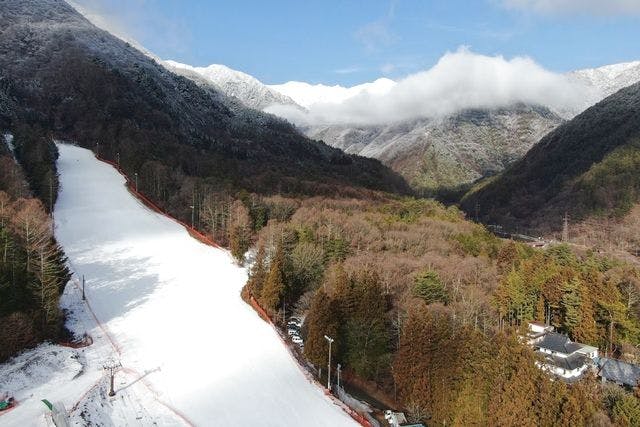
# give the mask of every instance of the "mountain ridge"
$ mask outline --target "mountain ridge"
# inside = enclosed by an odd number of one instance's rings
[[[7,0],[0,10],[0,19],[7,24],[0,30],[0,89],[12,105],[7,108],[15,117],[3,116],[3,122],[22,122],[52,131],[57,138],[77,141],[82,146],[94,148],[99,140],[102,154],[113,158],[119,152],[124,167],[134,172],[153,159],[185,174],[202,177],[207,176],[252,190],[273,191],[289,188],[293,191],[315,191],[324,185],[407,192],[406,183],[377,161],[347,155],[322,143],[308,139],[287,122],[275,116],[244,107],[212,86],[198,85],[191,80],[177,75],[128,43],[96,27],[69,5],[61,0],[42,0],[26,2]],[[272,183],[281,180],[280,187]]]
[[[640,82],[620,90],[606,98],[548,134],[523,157],[500,175],[473,188],[462,200],[462,206],[468,211],[477,209],[485,221],[496,221],[502,224],[553,228],[557,229],[560,223],[559,218],[566,212],[578,221],[595,215],[624,216],[640,199],[640,183],[637,178],[637,168],[640,164],[637,157],[640,146]]]
[[[341,124],[297,125],[308,137],[321,140],[348,153],[356,154],[378,159],[406,178],[414,188],[426,194],[436,194],[440,191],[470,184],[479,179],[499,173],[521,157],[545,135],[580,111],[554,112],[543,106],[516,104],[499,108],[461,111],[446,117],[433,119],[419,118],[393,123],[373,125]],[[292,81],[278,85],[263,85],[268,88],[286,95],[296,104],[286,104],[302,112],[316,103],[338,104],[356,96],[386,93],[397,84],[392,80],[383,78],[375,81],[349,87],[323,85]],[[566,74],[567,80],[589,85],[600,99],[630,82],[640,81],[640,62],[631,62],[590,69],[579,70]],[[266,110],[279,116],[279,104],[271,104]]]

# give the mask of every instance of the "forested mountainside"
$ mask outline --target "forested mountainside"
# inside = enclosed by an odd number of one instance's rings
[[[413,188],[424,194],[433,195],[467,185],[481,178],[498,173],[520,158],[541,138],[564,121],[545,107],[518,105],[511,108],[466,111],[441,119],[423,119],[387,125],[358,127],[334,125],[310,127],[304,131],[314,139],[322,140],[349,153],[353,153],[379,159],[406,178]]]
[[[439,120],[417,119],[397,123],[374,125],[332,124],[300,126],[304,134],[350,153],[378,159],[403,176],[418,191],[424,194],[448,195],[452,189],[463,188],[478,179],[498,173],[520,158],[546,134],[581,111],[566,111],[559,115],[544,106],[515,105],[491,110],[466,111]],[[218,86],[225,93],[252,107],[261,108],[277,105],[298,105],[301,110],[317,102],[339,102],[365,92],[370,93],[384,92],[397,83],[387,79],[348,88],[337,86],[312,85],[301,82],[291,82],[281,85],[264,85],[251,76],[217,65],[198,68],[166,61],[169,66],[181,66],[182,74],[196,80],[202,79]],[[577,81],[592,89],[594,102],[640,80],[640,63],[632,62],[575,71],[567,74],[567,83]],[[288,96],[284,101],[273,95],[274,91]],[[239,78],[243,83],[240,89]]]
[[[485,221],[496,222],[506,225],[517,224],[538,227],[561,227],[561,218],[566,211],[575,221],[592,216],[621,217],[627,214],[639,200],[640,183],[638,174],[640,141],[640,82],[614,94],[584,112],[546,136],[519,161],[502,174],[479,184],[464,197],[462,204],[470,212],[477,210]]]
[[[361,192],[365,189],[407,192],[407,187],[403,180],[377,161],[349,155],[303,136],[286,122],[273,116],[235,105],[225,95],[210,87],[199,86],[190,80],[175,75],[123,41],[95,27],[62,0],[10,1],[3,2],[0,18],[4,24],[0,32],[0,66],[5,97],[15,100],[16,109],[11,124],[24,123],[37,126],[59,138],[75,141],[84,146],[95,148],[98,142],[101,155],[116,161],[117,153],[125,171],[162,175],[163,183],[142,179],[140,184],[173,189],[177,194],[185,187],[186,176],[233,188],[245,188],[256,191],[277,191],[302,194],[341,191]],[[161,174],[158,168],[167,168]]]
[[[605,351],[615,347],[617,355],[629,361],[640,361],[635,345],[639,343],[638,271],[634,267],[590,253],[575,254],[568,246],[554,246],[543,251],[494,237],[481,226],[465,220],[461,211],[426,200],[371,201],[317,198],[298,200],[275,197],[254,199],[244,205],[253,207],[253,213],[247,209],[248,223],[265,209],[281,213],[257,229],[256,256],[243,296],[254,297],[279,325],[291,313],[303,318],[304,356],[316,366],[325,369],[327,358],[326,334],[334,339],[331,359],[342,365],[342,381],[362,387],[392,405],[406,409],[412,420],[435,425],[611,425],[611,419],[620,426],[640,415],[640,406],[636,397],[617,388],[602,386],[588,375],[573,386],[557,380],[535,366],[538,358],[517,336],[530,320],[548,321],[561,332]]]
[[[58,304],[59,298],[69,278],[64,255],[53,237],[52,221],[47,212],[57,193],[57,178],[52,160],[56,157],[55,147],[51,142],[41,141],[21,129],[17,135],[0,135],[0,325],[0,363],[26,347],[32,346],[45,339],[58,340],[63,334],[63,317]]]

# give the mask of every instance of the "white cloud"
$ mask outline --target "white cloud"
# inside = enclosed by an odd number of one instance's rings
[[[504,7],[511,9],[517,9],[531,11],[544,14],[588,14],[600,16],[625,15],[640,15],[640,1],[636,0],[501,0]]]
[[[306,113],[286,107],[278,106],[271,107],[268,111],[282,116],[298,124],[381,124],[423,117],[443,117],[466,109],[483,108],[498,108],[523,103],[547,106],[557,112],[563,113],[580,111],[598,97],[592,89],[563,75],[547,71],[528,57],[516,57],[508,60],[501,56],[486,56],[474,53],[463,47],[452,53],[446,53],[431,69],[411,75],[393,84],[384,84],[384,90],[352,90],[355,88],[341,88],[343,92],[350,89],[350,96],[332,99],[317,97],[321,101],[313,102],[313,97],[307,97]],[[295,87],[300,96],[311,95],[305,89],[321,90],[321,85],[305,87],[303,83],[291,82],[273,89]],[[366,88],[372,86],[360,85],[356,88]]]

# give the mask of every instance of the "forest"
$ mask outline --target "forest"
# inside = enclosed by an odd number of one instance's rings
[[[310,198],[302,200],[253,197],[245,207],[247,235],[255,233],[255,249],[250,278],[244,290],[245,299],[252,296],[278,321],[290,314],[304,316],[305,356],[316,367],[326,366],[328,349],[324,334],[335,338],[331,358],[342,365],[346,378],[388,397],[414,419],[433,425],[522,425],[635,425],[640,419],[640,402],[632,393],[613,386],[603,386],[590,376],[573,385],[554,380],[535,366],[536,357],[532,349],[518,341],[518,335],[530,320],[546,321],[575,340],[597,346],[605,353],[632,362],[638,362],[640,290],[636,268],[591,252],[577,253],[565,244],[539,250],[520,243],[496,238],[479,225],[468,222],[457,208],[447,208],[433,201],[406,198],[369,201],[343,199]],[[272,206],[287,206],[286,216],[268,217]],[[264,219],[256,226],[252,209]],[[242,250],[235,253],[241,260]]]
[[[7,359],[18,351],[47,339],[57,341],[63,334],[63,314],[59,307],[59,298],[70,276],[65,264],[66,260],[62,251],[54,240],[52,220],[48,213],[57,193],[57,179],[53,160],[56,156],[55,147],[52,143],[41,140],[38,134],[22,128],[13,139],[15,156],[21,163],[17,163],[4,141],[0,145],[0,322],[0,361]],[[21,164],[29,165],[22,169]]]
[[[326,362],[325,333],[335,338],[333,360],[344,365],[346,378],[385,395],[414,419],[433,425],[640,425],[639,391],[601,385],[592,377],[571,385],[553,380],[535,366],[536,354],[518,340],[518,331],[530,320],[548,321],[562,332],[625,360],[638,362],[639,304],[637,270],[628,264],[567,245],[540,250],[496,238],[483,227],[468,221],[460,210],[430,200],[403,197],[412,192],[401,178],[375,160],[349,155],[304,137],[289,124],[272,116],[242,108],[214,90],[176,76],[128,44],[92,26],[63,3],[52,14],[39,14],[16,2],[23,9],[13,15],[0,41],[0,125],[14,131],[15,156],[23,167],[18,167],[3,145],[0,160],[0,238],[3,246],[0,264],[0,359],[17,349],[60,334],[61,318],[57,300],[68,276],[63,255],[53,239],[48,213],[56,200],[55,138],[73,141],[118,164],[141,191],[168,212],[228,247],[239,262],[251,261],[251,275],[242,295],[255,298],[275,320],[292,313],[304,316],[305,357],[318,367]],[[577,177],[636,134],[633,111],[618,111],[613,100],[606,115],[591,109],[544,139],[532,153],[540,162],[515,164],[513,175],[464,200],[469,213],[478,205],[484,219],[494,216],[525,218],[562,191],[567,170]],[[594,168],[583,180],[580,194],[601,197],[593,191],[608,174]],[[611,167],[637,162],[623,151],[609,159]],[[622,207],[636,196],[635,181],[628,192],[619,193]],[[629,89],[619,105],[640,99]],[[606,126],[600,126],[599,115],[607,118]],[[542,148],[555,147],[551,155]]]

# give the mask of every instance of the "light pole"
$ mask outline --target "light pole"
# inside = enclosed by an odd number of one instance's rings
[[[118,151],[116,155],[117,161],[118,168],[120,165],[120,154]]]
[[[194,226],[194,210],[195,206],[194,205],[190,205],[191,211],[191,227],[193,230]]]
[[[138,191],[138,173],[136,172],[134,173],[135,177],[135,187],[137,193]]]
[[[341,364],[338,363],[337,366],[337,384],[338,390],[340,387],[340,378],[341,368]]]
[[[326,335],[324,335],[324,337],[329,343],[328,367],[328,369],[327,388],[330,392],[331,388],[330,378],[331,366],[331,348],[332,344],[334,341],[334,339]]]

